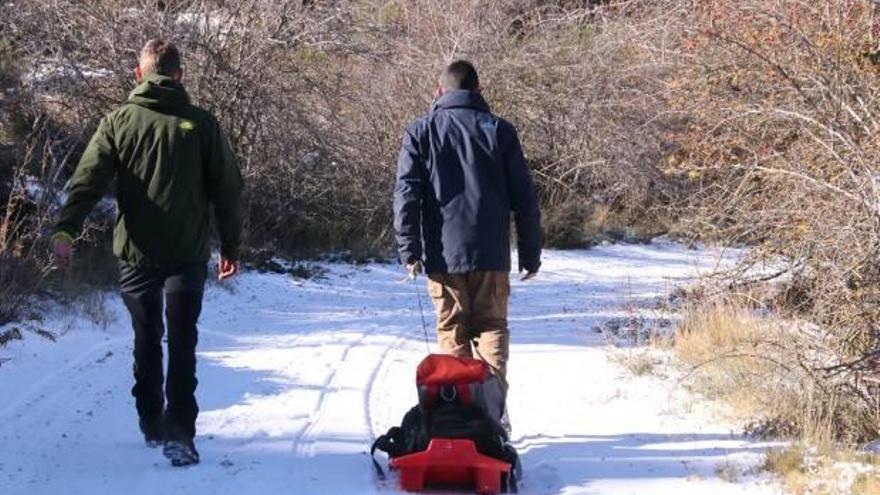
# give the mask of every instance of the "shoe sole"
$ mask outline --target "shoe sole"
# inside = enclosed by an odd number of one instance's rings
[[[166,443],[163,448],[163,455],[171,461],[172,466],[177,467],[183,467],[197,464],[199,463],[199,459],[197,455],[193,455],[185,449],[182,445],[175,443]]]

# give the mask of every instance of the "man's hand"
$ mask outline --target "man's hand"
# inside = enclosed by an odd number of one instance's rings
[[[417,261],[411,264],[407,264],[406,268],[409,275],[410,279],[416,279],[418,275],[423,272],[423,266],[421,261]]]
[[[57,268],[65,272],[70,270],[72,264],[73,252],[73,241],[71,237],[64,233],[59,233],[52,236],[53,248],[53,252],[55,259],[55,264]]]
[[[523,274],[520,279],[522,281],[527,281],[532,279],[536,277],[541,265],[540,260],[524,260],[520,257],[519,268],[519,273]]]
[[[239,271],[239,262],[229,259],[225,257],[221,256],[219,262],[218,267],[219,271],[218,276],[218,280],[222,281],[228,278],[235,276]]]

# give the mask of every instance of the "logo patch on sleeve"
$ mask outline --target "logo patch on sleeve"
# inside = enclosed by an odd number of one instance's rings
[[[178,125],[180,129],[186,131],[190,131],[194,130],[196,126],[194,122],[189,120],[182,120]]]
[[[494,118],[489,117],[480,118],[479,124],[485,131],[490,132],[494,132],[496,129],[496,122]]]

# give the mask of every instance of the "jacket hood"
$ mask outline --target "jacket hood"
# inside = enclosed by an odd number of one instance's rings
[[[488,104],[479,92],[470,90],[454,90],[447,92],[441,97],[435,101],[432,107],[433,110],[441,109],[460,108],[470,108],[489,113],[490,109]]]
[[[167,76],[156,74],[151,74],[144,77],[140,84],[138,84],[130,94],[127,102],[148,108],[163,108],[178,107],[189,103],[189,98],[184,88],[179,82],[172,78]]]

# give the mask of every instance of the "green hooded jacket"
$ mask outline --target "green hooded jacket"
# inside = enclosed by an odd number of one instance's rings
[[[106,192],[112,179],[116,177],[118,212],[114,234],[113,251],[123,261],[131,264],[164,266],[207,261],[210,256],[210,205],[214,206],[223,256],[237,261],[241,240],[243,180],[233,155],[215,119],[210,113],[191,104],[183,87],[172,78],[154,74],[146,77],[131,93],[126,103],[103,118],[83,155],[70,182],[69,194],[56,227],[55,236],[77,236],[87,215]]]

